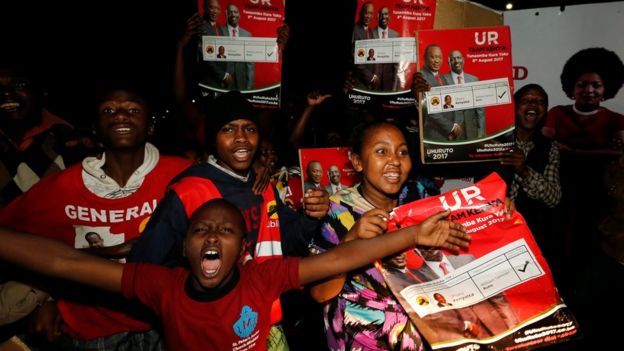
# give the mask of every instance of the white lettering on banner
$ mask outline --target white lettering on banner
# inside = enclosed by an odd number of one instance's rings
[[[158,202],[154,198],[153,200],[144,202],[142,205],[130,207],[131,208],[112,210],[95,208],[73,205],[65,205],[65,213],[67,217],[72,220],[78,220],[87,222],[102,223],[118,223],[151,215],[154,211]]]
[[[486,32],[475,32],[475,43],[478,45],[482,45],[486,44],[486,39],[487,41],[487,45],[498,44],[498,32],[494,31],[490,31]],[[481,38],[478,37],[481,36]]]
[[[256,245],[256,258],[260,257],[277,256],[282,256],[281,241],[265,241],[263,242],[258,242]]]
[[[252,4],[256,4],[261,3],[263,5],[272,6],[270,0],[249,0]]]
[[[476,186],[471,186],[459,190],[464,200],[468,205],[472,205],[473,201],[471,200],[474,198],[481,201],[485,201],[486,199],[480,195],[480,189]],[[459,196],[458,191],[453,191],[451,194],[454,200],[454,205],[449,205],[447,201],[446,196],[440,196],[440,200],[443,207],[448,210],[454,211],[459,209],[462,205],[462,201]]]

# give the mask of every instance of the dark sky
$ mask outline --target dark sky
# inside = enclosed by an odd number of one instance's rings
[[[64,116],[74,116],[82,114],[84,103],[95,85],[104,82],[118,80],[137,80],[149,84],[159,102],[166,106],[171,100],[171,80],[175,43],[183,28],[185,20],[196,10],[196,0],[139,0],[61,1],[5,0],[0,2],[0,60],[26,60],[38,68],[50,93],[50,104]],[[291,0],[286,3],[286,15],[291,27],[291,35],[289,45],[284,55],[283,80],[285,95],[303,96],[310,90],[337,91],[341,86],[349,59],[350,43],[356,0],[317,0],[311,1]],[[540,6],[562,2],[557,0],[540,1]],[[492,0],[484,2],[491,6],[495,5]],[[496,0],[500,9],[504,1]]]
[[[149,83],[160,103],[171,101],[171,81],[175,43],[183,28],[185,21],[196,9],[195,0],[115,0],[74,2],[21,0],[23,1],[2,1],[0,7],[0,38],[2,59],[27,61],[38,69],[50,94],[50,103],[63,116],[80,114],[94,86],[116,80],[138,80]],[[291,39],[284,57],[284,83],[292,94],[301,94],[312,89],[331,90],[339,89],[344,78],[344,69],[348,63],[352,23],[346,20],[354,16],[356,0],[315,0],[312,7],[301,1],[290,1],[287,5],[287,17],[291,23]],[[312,15],[310,9],[328,9]]]

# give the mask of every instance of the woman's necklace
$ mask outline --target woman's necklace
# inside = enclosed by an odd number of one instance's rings
[[[572,106],[573,111],[577,114],[583,116],[590,116],[595,114],[598,113],[599,108],[597,108],[594,110],[587,112],[582,111],[578,110],[574,104]]]

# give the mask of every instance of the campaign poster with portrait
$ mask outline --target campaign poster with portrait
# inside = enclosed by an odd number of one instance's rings
[[[505,152],[510,150],[514,145],[514,116],[511,42],[509,27],[505,26],[420,31],[417,36],[418,55],[423,58],[419,64],[419,70],[427,81],[432,86],[431,90],[423,94],[419,102],[419,113],[422,163],[431,163],[475,162],[497,160]]]
[[[299,149],[299,157],[302,176],[302,186],[304,193],[309,189],[324,189],[331,195],[339,191],[353,186],[360,181],[360,176],[354,169],[350,161],[351,151],[350,147],[337,147],[333,148],[317,148]]]
[[[436,6],[436,0],[358,0],[353,31],[353,66],[349,73],[349,80],[353,85],[348,94],[349,100],[352,105],[365,107],[378,106],[389,109],[410,107],[414,107],[414,97],[410,90],[413,75],[416,70],[417,57],[415,43],[415,33],[419,30],[433,28]]]
[[[433,350],[476,350],[482,348],[494,350],[526,350],[565,341],[580,334],[578,323],[557,292],[549,267],[521,214],[516,211],[509,217],[504,211],[506,189],[505,182],[494,172],[481,181],[467,187],[417,201],[395,208],[388,223],[389,231],[419,223],[439,211],[450,210],[449,219],[462,225],[473,235],[469,249],[456,253],[429,247],[417,247],[406,252],[376,263],[388,285]]]
[[[198,81],[204,98],[212,98],[231,90],[239,90],[255,107],[270,108],[279,108],[281,78],[281,51],[277,43],[277,31],[284,21],[284,4],[282,0],[198,0],[199,13],[203,18],[198,45]]]

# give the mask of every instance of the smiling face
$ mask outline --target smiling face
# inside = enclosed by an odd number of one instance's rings
[[[237,6],[230,4],[227,8],[227,20],[231,27],[237,27],[239,22],[240,16]]]
[[[367,27],[370,23],[370,22],[374,15],[374,8],[372,4],[373,3],[367,3],[362,6],[362,7],[360,11],[360,15],[359,19],[362,26]]]
[[[384,265],[388,267],[397,269],[401,270],[405,269],[405,268],[407,264],[406,253],[404,252],[402,253],[387,259],[384,261]]]
[[[424,57],[426,67],[433,72],[438,72],[441,67],[443,58],[441,49],[437,46],[429,46],[426,51]]]
[[[340,183],[341,175],[340,170],[337,166],[333,165],[329,167],[328,172],[328,177],[331,183],[335,185],[341,184]]]
[[[579,110],[587,112],[595,110],[599,107],[605,92],[604,82],[598,73],[583,73],[576,81],[573,91],[573,95],[575,99],[575,105]]]
[[[233,171],[242,176],[246,176],[250,168],[259,143],[259,137],[257,127],[255,123],[246,119],[238,119],[229,122],[222,126],[217,133],[216,138],[216,145],[217,163],[222,166]]]
[[[205,3],[205,7],[204,9],[205,13],[208,17],[209,21],[213,23],[217,22],[221,12],[221,8],[219,2],[216,0],[207,0]]]
[[[539,89],[529,89],[518,99],[515,107],[516,121],[516,127],[520,128],[527,131],[533,131],[541,122],[546,117],[547,107],[547,98]]]
[[[41,108],[40,93],[34,90],[31,80],[27,77],[18,73],[11,69],[0,69],[0,122],[3,126],[8,123],[24,123],[30,126],[34,126],[40,121],[41,115]]]
[[[384,123],[370,128],[366,130],[363,136],[360,154],[352,153],[352,162],[356,171],[361,172],[362,176],[362,190],[364,194],[371,193],[378,197],[391,197],[397,194],[406,180],[411,169],[411,161],[406,141],[400,130],[396,127],[390,124]]]
[[[378,14],[378,24],[382,29],[386,29],[388,25],[390,17],[389,10],[387,7],[382,7],[384,8],[381,8]]]
[[[98,248],[104,247],[104,242],[100,235],[98,233],[94,232],[90,232],[85,235],[85,239],[88,243],[90,248],[91,247]]]
[[[203,291],[225,285],[232,277],[234,268],[244,250],[245,244],[245,222],[239,210],[231,204],[222,199],[212,200],[198,208],[191,217],[184,244],[184,254],[190,265],[193,287],[199,291]]]
[[[464,60],[463,56],[461,52],[457,50],[453,50],[455,51],[452,51],[449,57],[449,65],[452,71],[456,73],[457,74],[461,74],[463,71],[464,64]]]
[[[322,177],[322,172],[323,174],[321,162],[315,161],[310,161],[312,162],[308,163],[307,170],[307,174],[309,179],[313,182],[317,184],[321,183]]]
[[[126,148],[136,148],[143,147],[146,141],[148,133],[148,110],[145,101],[135,94],[126,90],[121,89],[111,91],[102,97],[97,109],[97,117],[96,128],[100,139],[106,148],[113,148],[117,149]]]

